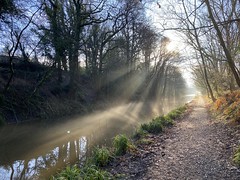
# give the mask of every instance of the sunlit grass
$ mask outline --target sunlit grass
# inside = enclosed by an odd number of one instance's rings
[[[186,104],[185,106],[180,107],[169,112],[167,115],[163,116],[159,116],[155,118],[153,118],[150,122],[141,124],[141,125],[135,132],[133,136],[134,138],[139,139],[144,137],[148,133],[158,134],[162,132],[166,126],[167,127],[168,127],[174,124],[174,120],[181,117],[184,112],[185,112],[187,108]]]
[[[105,147],[101,147],[103,148],[96,147],[93,152],[93,156],[92,158],[95,165],[100,166],[102,167],[107,165],[110,162],[111,158],[111,152]]]
[[[114,151],[117,156],[125,154],[127,151],[127,150],[131,148],[132,144],[130,140],[127,136],[123,134],[118,134],[120,135],[115,136],[113,140],[113,143]]]

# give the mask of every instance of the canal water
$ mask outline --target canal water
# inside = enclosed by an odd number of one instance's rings
[[[171,110],[191,100],[194,96],[194,94],[190,94],[177,100],[173,100],[165,99],[158,103],[144,102],[134,102],[122,105],[115,106],[102,111],[97,111],[88,115],[67,119],[66,120],[52,123],[41,123],[39,122],[16,125],[8,125],[0,129],[0,180],[25,179],[47,179],[58,170],[69,164],[83,162],[86,156],[94,146],[101,145],[110,145],[113,137],[117,134],[124,133],[131,135],[140,124],[150,120],[153,117],[159,115],[168,113]]]

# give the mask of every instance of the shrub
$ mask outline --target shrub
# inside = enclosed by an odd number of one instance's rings
[[[99,148],[98,147],[94,149],[93,154],[93,159],[94,163],[98,166],[105,166],[109,163],[110,159],[110,154],[109,150],[105,147]]]
[[[115,154],[117,155],[121,155],[125,154],[128,149],[130,144],[130,140],[128,139],[126,135],[122,134],[115,136],[113,140],[113,145],[115,149]]]
[[[235,153],[233,157],[233,161],[236,165],[240,166],[240,146]]]

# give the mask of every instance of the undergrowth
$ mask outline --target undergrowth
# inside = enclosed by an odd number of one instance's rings
[[[153,119],[148,123],[143,123],[135,132],[133,136],[134,138],[139,139],[143,137],[148,133],[151,133],[156,134],[160,133],[165,129],[163,128],[171,126],[174,124],[174,120],[180,117],[187,108],[187,106],[186,105],[179,108],[173,110],[166,115],[164,116],[159,116]]]
[[[95,165],[100,166],[102,167],[107,165],[110,161],[111,157],[110,151],[105,147],[101,147],[103,148],[96,147],[93,152],[93,161]]]
[[[120,134],[120,135],[115,136],[113,140],[113,145],[115,153],[117,156],[125,154],[127,151],[127,150],[131,149],[133,145],[132,144],[129,138],[124,134]]]
[[[88,164],[81,168],[78,168],[76,165],[72,167],[68,166],[63,170],[55,176],[51,177],[51,180],[96,180],[102,180],[109,179],[110,175],[107,171],[101,170],[98,166],[90,164]]]
[[[240,123],[240,90],[229,93],[226,94],[221,97],[220,97],[212,104],[211,109],[212,113],[219,117],[220,117],[229,122],[231,122]]]

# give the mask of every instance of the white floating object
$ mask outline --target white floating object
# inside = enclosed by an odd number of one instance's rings
[[[68,134],[70,134],[70,131],[67,131]]]

